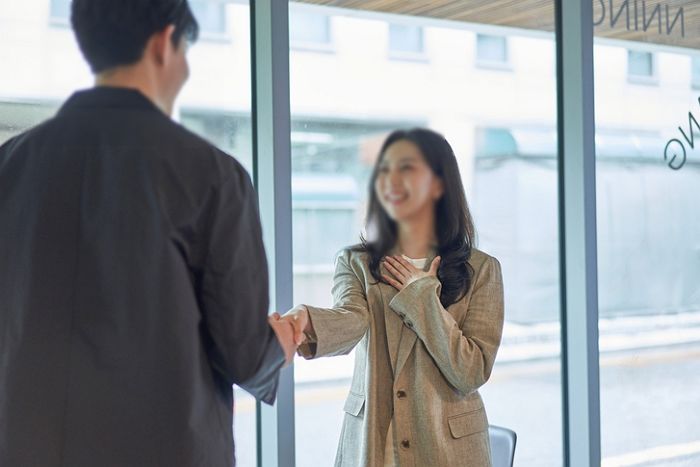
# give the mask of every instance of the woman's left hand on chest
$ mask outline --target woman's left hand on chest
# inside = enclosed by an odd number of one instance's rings
[[[386,256],[382,262],[387,272],[382,273],[383,278],[392,286],[399,291],[406,287],[413,282],[422,278],[431,276],[436,277],[441,258],[438,256],[432,262],[428,271],[424,271],[416,267],[400,255],[396,256]]]

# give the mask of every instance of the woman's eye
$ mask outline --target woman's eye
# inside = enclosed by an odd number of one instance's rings
[[[406,166],[401,166],[400,169],[402,171],[409,171],[413,169],[413,166],[411,165],[404,165]]]
[[[379,167],[378,172],[383,174],[388,173],[389,170],[388,167]]]

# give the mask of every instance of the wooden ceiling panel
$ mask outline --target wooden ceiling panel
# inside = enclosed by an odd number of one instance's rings
[[[700,50],[700,0],[592,0],[596,36],[631,41],[676,46]],[[300,0],[306,3],[353,9],[417,16],[473,23],[494,25],[552,32],[554,28],[554,2],[549,0],[334,0]]]

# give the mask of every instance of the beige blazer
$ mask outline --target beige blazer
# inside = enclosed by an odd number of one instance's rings
[[[335,462],[336,467],[380,467],[384,465],[384,449],[389,426],[392,419],[394,449],[401,467],[482,467],[491,466],[486,414],[478,390],[489,378],[501,339],[504,313],[502,279],[499,261],[474,248],[469,262],[474,271],[471,287],[465,297],[445,310],[439,300],[441,283],[434,277],[421,278],[399,292],[389,285],[375,282],[369,270],[367,254],[345,250],[337,257],[333,288],[334,308],[308,307],[315,334],[299,351],[306,359],[345,354],[356,348],[355,363],[350,392],[344,406],[345,415]]]

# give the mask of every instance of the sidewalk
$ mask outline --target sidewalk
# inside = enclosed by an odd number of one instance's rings
[[[602,354],[620,351],[625,351],[700,342],[700,311],[679,314],[643,316],[599,319],[599,347]],[[559,357],[560,346],[560,326],[558,322],[524,326],[511,323],[505,323],[503,339],[498,358],[499,363],[509,363]]]

